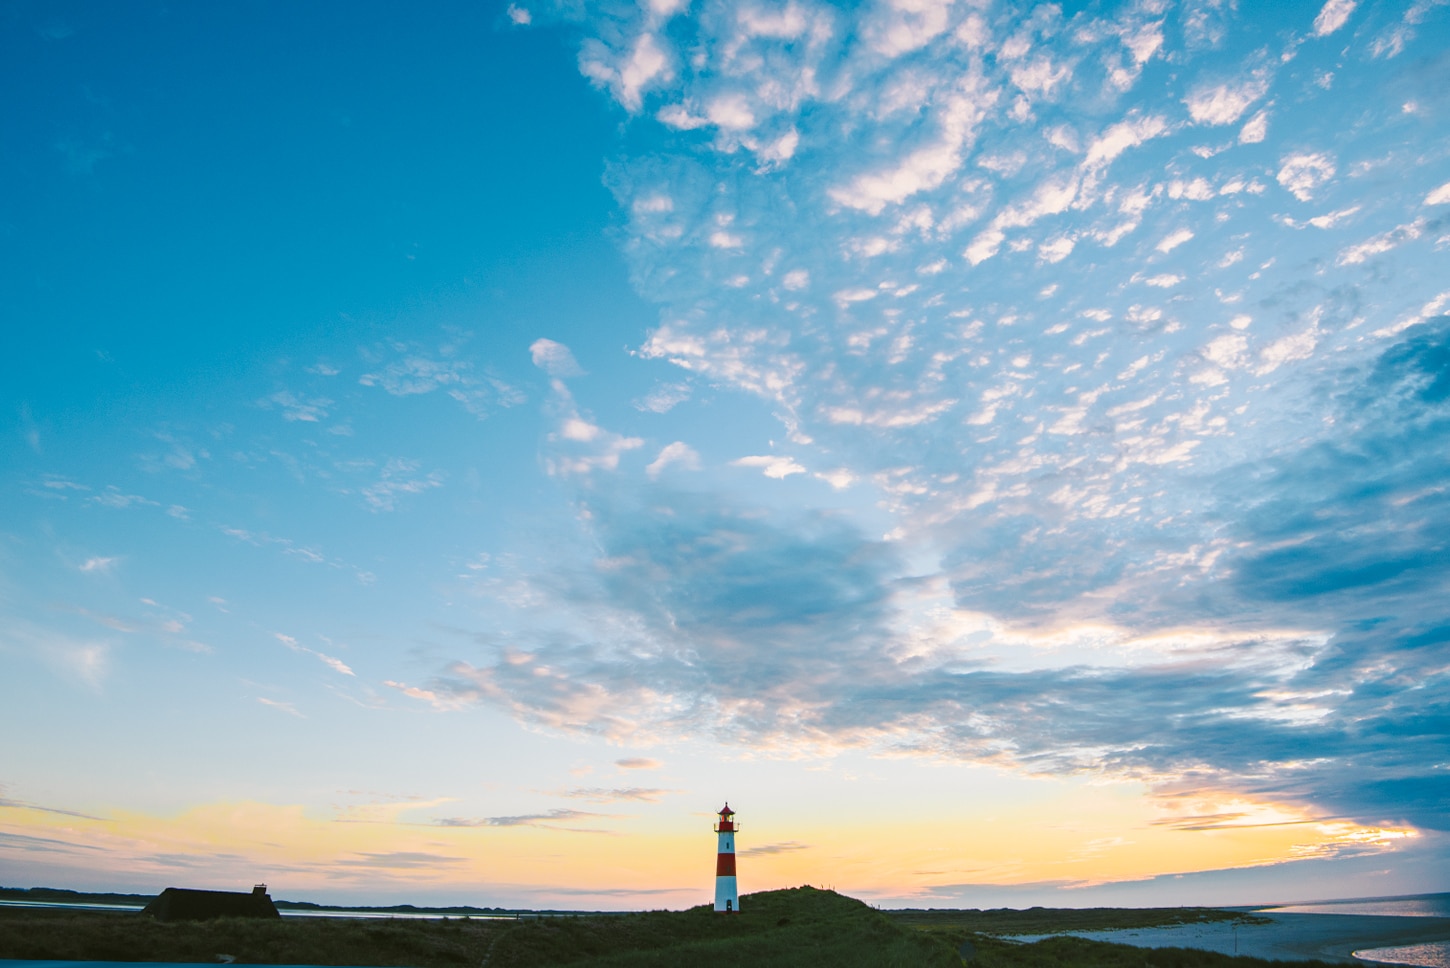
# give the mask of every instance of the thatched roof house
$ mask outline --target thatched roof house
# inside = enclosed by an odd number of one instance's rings
[[[198,890],[168,887],[145,907],[141,913],[161,921],[202,920],[221,917],[278,918],[280,914],[267,893],[266,885],[256,885],[251,893]]]

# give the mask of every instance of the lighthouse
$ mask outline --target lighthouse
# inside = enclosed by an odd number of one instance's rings
[[[734,813],[727,803],[718,814],[719,819],[714,828],[718,838],[716,882],[714,908],[716,912],[739,912],[739,900],[736,876],[734,840],[736,829],[733,819]]]

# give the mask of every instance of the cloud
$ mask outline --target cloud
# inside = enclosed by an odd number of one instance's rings
[[[630,788],[579,788],[566,791],[558,795],[569,798],[582,799],[600,803],[634,801],[656,803],[663,797],[681,791],[654,788],[628,787]]]
[[[1336,261],[1338,266],[1356,265],[1364,262],[1373,256],[1385,253],[1407,242],[1420,238],[1426,227],[1426,220],[1420,219],[1413,222],[1400,225],[1386,232],[1358,244],[1350,246],[1342,251]]]
[[[1429,711],[1446,697],[1429,672],[1450,619],[1440,596],[1443,504],[1450,382],[1438,360],[1450,347],[1450,319],[1415,326],[1349,382],[1333,383],[1333,431],[1268,457],[1224,464],[1206,478],[1176,477],[1212,521],[1232,521],[1222,542],[1170,558],[1131,554],[1121,539],[1138,527],[1110,516],[1093,525],[1089,497],[1022,496],[996,509],[990,502],[934,525],[944,572],[930,582],[910,578],[891,548],[825,517],[788,520],[677,494],[638,510],[591,500],[589,526],[602,564],[534,586],[556,624],[490,662],[452,662],[429,688],[456,701],[496,702],[532,723],[624,739],[707,731],[722,741],[748,735],[755,750],[872,747],[1016,766],[1035,773],[1130,775],[1164,783],[1181,775],[1292,800],[1308,788],[1328,808],[1350,817],[1398,816],[1418,825],[1448,823],[1423,748],[1434,740]],[[1252,358],[1287,367],[1315,343],[1302,331],[1256,347],[1249,337],[1207,355],[1226,366],[1248,367]],[[1134,420],[1157,405],[1152,400],[1115,407],[1119,420]],[[1377,619],[1391,602],[1420,604],[1391,623]],[[906,617],[935,612],[942,621],[924,626]],[[1350,767],[1365,783],[1336,781]],[[1374,493],[1372,501],[1346,501],[1348,493]]]
[[[1260,110],[1243,125],[1238,139],[1241,144],[1254,144],[1263,142],[1267,138],[1268,120],[1268,110]]]
[[[1183,101],[1188,108],[1190,116],[1195,123],[1218,126],[1230,124],[1238,120],[1250,105],[1261,98],[1267,92],[1269,84],[1267,76],[1261,74],[1235,81],[1199,88]]]
[[[763,455],[741,457],[731,462],[732,466],[760,468],[765,476],[774,479],[783,479],[788,476],[807,472],[806,468],[790,458],[786,457]]]
[[[277,407],[281,410],[284,420],[291,422],[297,421],[313,423],[326,418],[334,404],[332,400],[321,397],[309,398],[283,389],[260,401],[259,405],[265,408]]]
[[[1283,159],[1276,177],[1279,183],[1301,201],[1308,201],[1312,199],[1316,190],[1333,178],[1336,173],[1336,167],[1331,157],[1323,153],[1296,153],[1287,156]]]
[[[427,870],[467,863],[469,858],[445,855],[430,852],[408,851],[377,852],[360,852],[348,857],[339,858],[333,861],[338,867],[393,870]]]
[[[682,442],[676,441],[663,448],[655,460],[646,467],[646,474],[652,479],[657,479],[664,469],[672,464],[676,464],[687,470],[698,470],[700,466],[699,454],[692,448]]]
[[[88,558],[77,567],[79,571],[87,573],[105,573],[111,571],[120,559],[116,557],[93,556]]]
[[[125,493],[115,486],[107,486],[102,492],[95,494],[88,498],[88,502],[98,505],[115,509],[125,509],[142,506],[157,506],[158,502],[151,500],[139,495]]]
[[[1334,33],[1344,25],[1357,6],[1356,0],[1327,0],[1312,24],[1314,36],[1321,37]]]
[[[640,410],[656,413],[666,413],[689,398],[691,394],[691,387],[686,383],[670,383],[658,386],[641,400],[635,402],[635,407]]]
[[[298,718],[306,718],[302,713],[298,711],[292,703],[274,700],[263,697],[258,697],[257,701],[261,704],[288,714]]]
[[[632,112],[641,132],[609,167],[631,279],[658,315],[636,351],[721,400],[749,396],[778,416],[791,457],[757,434],[741,466],[853,485],[828,514],[742,504],[699,475],[689,496],[649,482],[653,463],[622,461],[626,441],[555,386],[545,464],[576,499],[577,551],[514,575],[510,600],[489,601],[470,650],[443,661],[420,689],[438,702],[493,704],[535,727],[630,742],[703,736],[785,756],[850,749],[951,758],[1028,772],[1130,778],[1158,791],[1188,787],[1247,791],[1363,820],[1445,824],[1437,747],[1444,615],[1442,390],[1444,288],[1423,245],[1384,229],[1411,225],[1444,194],[1422,128],[1408,127],[1383,179],[1385,108],[1356,94],[1373,72],[1353,58],[1335,64],[1333,92],[1313,66],[1280,98],[1269,63],[1302,67],[1308,47],[1222,5],[1191,5],[1170,24],[1140,8],[990,19],[964,6],[742,7],[702,0],[685,15],[632,6],[607,16],[577,7],[583,69]],[[1311,219],[1290,219],[1263,172],[1301,203],[1330,199]],[[1303,131],[1334,129],[1333,148],[1296,140]],[[1327,5],[1319,17],[1342,30],[1345,5]],[[1152,57],[1173,69],[1138,71]]]
[[[644,445],[643,438],[626,436],[606,430],[581,413],[566,385],[557,376],[553,382],[553,399],[549,408],[557,420],[558,429],[549,435],[552,450],[545,459],[545,469],[552,477],[587,477],[598,471],[617,471],[621,456]],[[662,464],[663,453],[649,466],[657,468],[651,475],[656,476],[668,463],[689,460],[683,451],[677,450]],[[551,360],[559,359],[555,351],[548,348],[546,356]],[[568,350],[557,344],[552,344],[567,354]]]
[[[790,853],[810,849],[810,845],[794,841],[781,842],[749,847],[740,851],[742,856],[769,856],[784,853]]]
[[[471,414],[483,418],[494,408],[509,408],[524,402],[525,394],[485,369],[481,374],[472,361],[457,357],[465,340],[461,338],[438,347],[436,356],[430,355],[419,346],[399,343],[370,349],[365,354],[377,363],[389,356],[395,357],[371,372],[363,374],[358,381],[360,385],[381,388],[390,395],[402,397],[422,395],[442,390]],[[333,428],[336,433],[350,435],[350,427]]]
[[[401,495],[418,494],[443,485],[442,473],[435,471],[420,475],[420,462],[398,458],[390,458],[384,466],[377,481],[361,489],[361,493],[369,508],[374,512],[394,510]]]
[[[530,346],[530,352],[534,365],[554,377],[561,379],[582,375],[583,371],[579,366],[568,347],[560,343],[541,337]]]
[[[663,764],[659,761],[652,758],[640,757],[632,757],[616,760],[615,765],[621,769],[630,770],[652,770],[662,768]]]
[[[321,662],[338,673],[349,676],[355,676],[355,672],[345,663],[337,658],[309,648],[300,644],[294,637],[283,633],[273,633],[275,638],[292,651],[314,656]],[[259,700],[270,705],[277,705],[267,700]]]
[[[540,813],[480,818],[445,818],[435,821],[438,826],[449,827],[507,827],[530,826],[564,830],[579,830],[579,828],[559,825],[585,820],[590,820],[606,815],[561,808]]]

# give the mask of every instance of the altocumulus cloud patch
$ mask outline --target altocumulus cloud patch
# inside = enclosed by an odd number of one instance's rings
[[[1444,826],[1444,779],[1431,767],[1445,739],[1445,326],[1439,155],[1422,149],[1444,125],[1444,61],[1400,59],[1417,39],[1445,28],[1430,12],[1303,4],[1270,30],[1230,7],[1116,5],[1075,12],[1001,4],[745,5],[707,2],[691,7],[606,5],[580,17],[582,70],[654,146],[610,165],[634,284],[660,311],[636,352],[768,402],[784,424],[783,462],[869,494],[894,525],[884,538],[850,515],[764,512],[721,493],[683,494],[643,480],[599,490],[579,481],[585,533],[598,552],[587,566],[519,577],[552,620],[505,644],[486,637],[432,686],[445,694],[501,703],[530,720],[622,738],[701,731],[793,749],[867,744],[1060,773],[1099,771],[1318,803],[1360,818]]]

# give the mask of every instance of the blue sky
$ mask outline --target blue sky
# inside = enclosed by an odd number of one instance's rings
[[[423,14],[365,7],[9,5],[0,158],[5,442],[0,454],[0,841],[8,882],[125,889],[270,881],[283,896],[631,907],[697,903],[709,893],[709,816],[727,796],[742,817],[742,889],[826,883],[885,904],[1243,903],[1446,889],[1450,468],[1450,63],[1444,2],[1287,4],[1261,11],[1224,1],[1045,5],[904,0],[856,5],[650,1],[634,4],[456,4]]]

